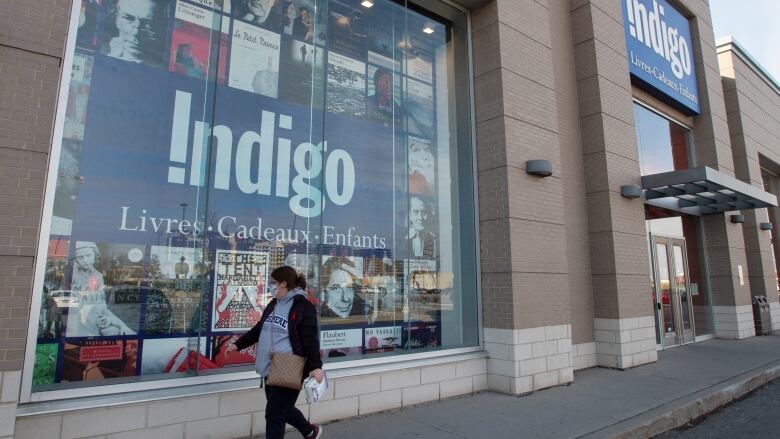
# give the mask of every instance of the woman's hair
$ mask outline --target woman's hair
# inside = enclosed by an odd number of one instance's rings
[[[278,282],[285,282],[289,290],[291,290],[297,287],[304,289],[306,288],[306,280],[304,275],[299,273],[292,267],[285,265],[272,270],[271,277]]]

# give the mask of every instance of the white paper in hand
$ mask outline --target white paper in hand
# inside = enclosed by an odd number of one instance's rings
[[[327,391],[328,387],[328,382],[326,373],[323,372],[323,378],[321,383],[317,383],[316,379],[309,377],[305,379],[303,385],[306,395],[307,403],[312,404],[317,403],[324,396]]]

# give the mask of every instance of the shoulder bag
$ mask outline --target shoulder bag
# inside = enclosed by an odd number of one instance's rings
[[[305,363],[305,358],[292,353],[274,352],[274,329],[273,325],[268,325],[271,332],[271,362],[268,377],[264,380],[267,385],[289,388],[295,390],[301,390]],[[275,310],[271,317],[275,321]],[[288,325],[293,323],[288,321]]]

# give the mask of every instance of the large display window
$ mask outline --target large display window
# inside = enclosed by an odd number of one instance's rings
[[[328,363],[478,345],[478,321],[473,172],[465,13],[439,2],[332,0],[83,0],[76,7],[64,72],[68,73],[57,124],[37,274],[32,343],[26,378],[31,393],[250,370],[256,354],[252,349],[226,354],[225,345],[255,325],[270,298],[267,287],[269,271],[286,263],[307,274],[309,299],[320,309],[322,355]]]

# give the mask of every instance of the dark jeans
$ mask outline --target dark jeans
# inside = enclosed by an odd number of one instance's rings
[[[313,429],[311,425],[303,415],[300,410],[295,407],[295,403],[299,395],[300,391],[282,387],[265,385],[265,391],[267,402],[265,413],[266,425],[266,439],[280,439],[284,437],[285,428],[285,424],[288,423],[298,430],[305,438],[312,433]]]

